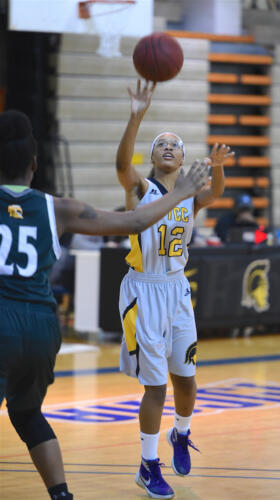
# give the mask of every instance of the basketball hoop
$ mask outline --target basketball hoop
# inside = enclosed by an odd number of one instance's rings
[[[128,23],[129,19],[127,11],[130,7],[136,4],[136,0],[85,0],[78,2],[78,17],[86,23],[94,23],[94,27],[100,38],[100,43],[97,52],[100,56],[107,57],[117,57],[121,56],[120,47],[120,42],[123,29]]]

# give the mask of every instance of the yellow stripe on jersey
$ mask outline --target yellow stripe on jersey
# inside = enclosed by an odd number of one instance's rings
[[[123,315],[123,326],[125,337],[127,348],[130,354],[135,354],[136,349],[137,345],[136,336],[136,331],[137,309],[138,311],[136,299],[135,298],[125,311]]]
[[[137,235],[129,235],[131,247],[131,251],[129,253],[126,258],[126,261],[130,267],[131,267],[137,272],[143,272],[143,268],[142,253],[139,241],[139,236]]]

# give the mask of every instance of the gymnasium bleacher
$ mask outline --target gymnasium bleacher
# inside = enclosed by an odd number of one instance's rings
[[[123,189],[119,186],[115,170],[115,158],[117,147],[129,116],[129,98],[127,92],[127,86],[135,87],[137,78],[132,62],[132,53],[137,39],[124,39],[121,47],[122,57],[116,59],[110,58],[101,58],[95,54],[97,42],[93,43],[92,37],[73,35],[63,35],[58,66],[58,94],[57,101],[60,133],[69,139],[75,188],[75,195],[79,198],[103,208],[113,208],[124,203]],[[185,39],[181,42],[184,51],[185,61],[184,66],[177,79],[158,85],[153,98],[153,102],[140,127],[135,150],[135,161],[139,157],[142,164],[137,166],[146,175],[150,168],[149,154],[151,141],[160,131],[173,130],[185,140],[187,151],[186,160],[189,165],[194,159],[207,156],[207,121],[208,107],[207,103],[208,85],[207,81],[208,65],[208,41]]]
[[[174,80],[158,86],[153,97],[152,104],[142,124],[137,138],[135,163],[145,175],[149,170],[149,145],[153,137],[163,130],[172,130],[181,135],[187,146],[186,164],[190,164],[197,157],[206,156],[216,142],[229,144],[236,153],[236,159],[226,163],[226,190],[223,198],[215,202],[199,219],[198,225],[211,228],[222,213],[233,206],[235,194],[244,191],[252,195],[259,222],[268,226],[271,210],[269,199],[271,186],[269,153],[272,122],[270,109],[273,98],[270,91],[272,82],[271,71],[274,59],[266,49],[255,44],[252,36],[224,36],[170,31],[172,35],[177,37],[183,47],[185,59],[183,69]],[[117,146],[129,115],[129,101],[126,88],[135,86],[137,76],[132,64],[132,52],[137,40],[132,38],[122,40],[122,57],[102,59],[95,54],[98,41],[91,37],[63,34],[59,58],[57,83],[58,87],[57,102],[60,133],[69,139],[76,196],[88,202],[110,209],[123,204],[123,193],[118,183],[115,171],[115,155]]]

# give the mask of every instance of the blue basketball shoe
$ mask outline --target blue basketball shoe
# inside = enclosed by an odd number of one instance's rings
[[[135,476],[135,480],[136,484],[145,489],[149,497],[153,498],[162,499],[168,499],[173,498],[174,494],[173,490],[162,477],[161,472],[160,465],[165,465],[160,463],[158,458],[154,460],[146,460],[142,458],[141,464],[139,469]]]
[[[191,447],[197,451],[199,451],[192,442],[189,438],[190,430],[188,430],[187,434],[183,434],[179,433],[175,427],[170,429],[167,433],[167,440],[170,445],[173,446],[173,451],[172,466],[175,473],[181,476],[185,476],[188,475],[191,469],[191,463],[189,451],[188,447]]]

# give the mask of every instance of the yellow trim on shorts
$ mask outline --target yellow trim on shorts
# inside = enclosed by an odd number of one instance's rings
[[[123,325],[126,344],[128,350],[130,354],[135,354],[136,349],[137,345],[136,336],[136,324],[138,308],[137,303],[135,298],[129,307],[126,310],[124,314],[123,321]]]
[[[129,235],[131,247],[131,251],[129,253],[126,258],[126,261],[129,265],[131,267],[136,271],[139,272],[143,272],[142,252],[140,247],[139,240],[139,236],[137,235]]]

